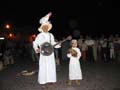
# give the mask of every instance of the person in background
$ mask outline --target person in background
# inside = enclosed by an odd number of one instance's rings
[[[85,44],[85,39],[83,39],[81,45],[82,58],[83,62],[87,61],[86,60],[86,54],[88,47],[86,43]]]

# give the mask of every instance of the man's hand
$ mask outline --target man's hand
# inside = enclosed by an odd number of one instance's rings
[[[36,49],[35,51],[36,53],[40,53],[40,49]]]

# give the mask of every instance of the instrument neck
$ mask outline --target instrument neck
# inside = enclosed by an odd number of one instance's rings
[[[65,39],[59,42],[54,45],[55,46],[66,41],[68,39]]]

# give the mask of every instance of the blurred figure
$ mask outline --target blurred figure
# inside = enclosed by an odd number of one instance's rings
[[[90,63],[93,62],[94,62],[94,58],[93,51],[94,41],[90,36],[86,36],[86,38],[85,43],[86,43],[88,47],[87,54],[87,59]]]
[[[81,48],[80,46],[82,53],[82,59],[84,63],[86,60],[86,53],[88,49],[88,47],[86,43],[85,44],[85,39],[83,39],[81,44]]]
[[[14,60],[11,49],[6,49],[3,56],[4,62],[5,67],[6,66],[10,64],[14,64]]]

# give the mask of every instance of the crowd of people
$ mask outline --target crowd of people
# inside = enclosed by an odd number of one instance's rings
[[[115,60],[119,61],[120,57],[119,58],[120,54],[119,56],[120,50],[120,38],[118,34],[112,35],[112,34],[107,37],[103,35],[101,37],[95,38],[91,38],[91,36],[87,36],[89,35],[85,36],[81,35],[79,39],[78,40],[78,45],[82,53],[82,58],[81,58],[84,62],[87,61],[94,62],[98,61],[102,61],[106,62],[117,61]]]

